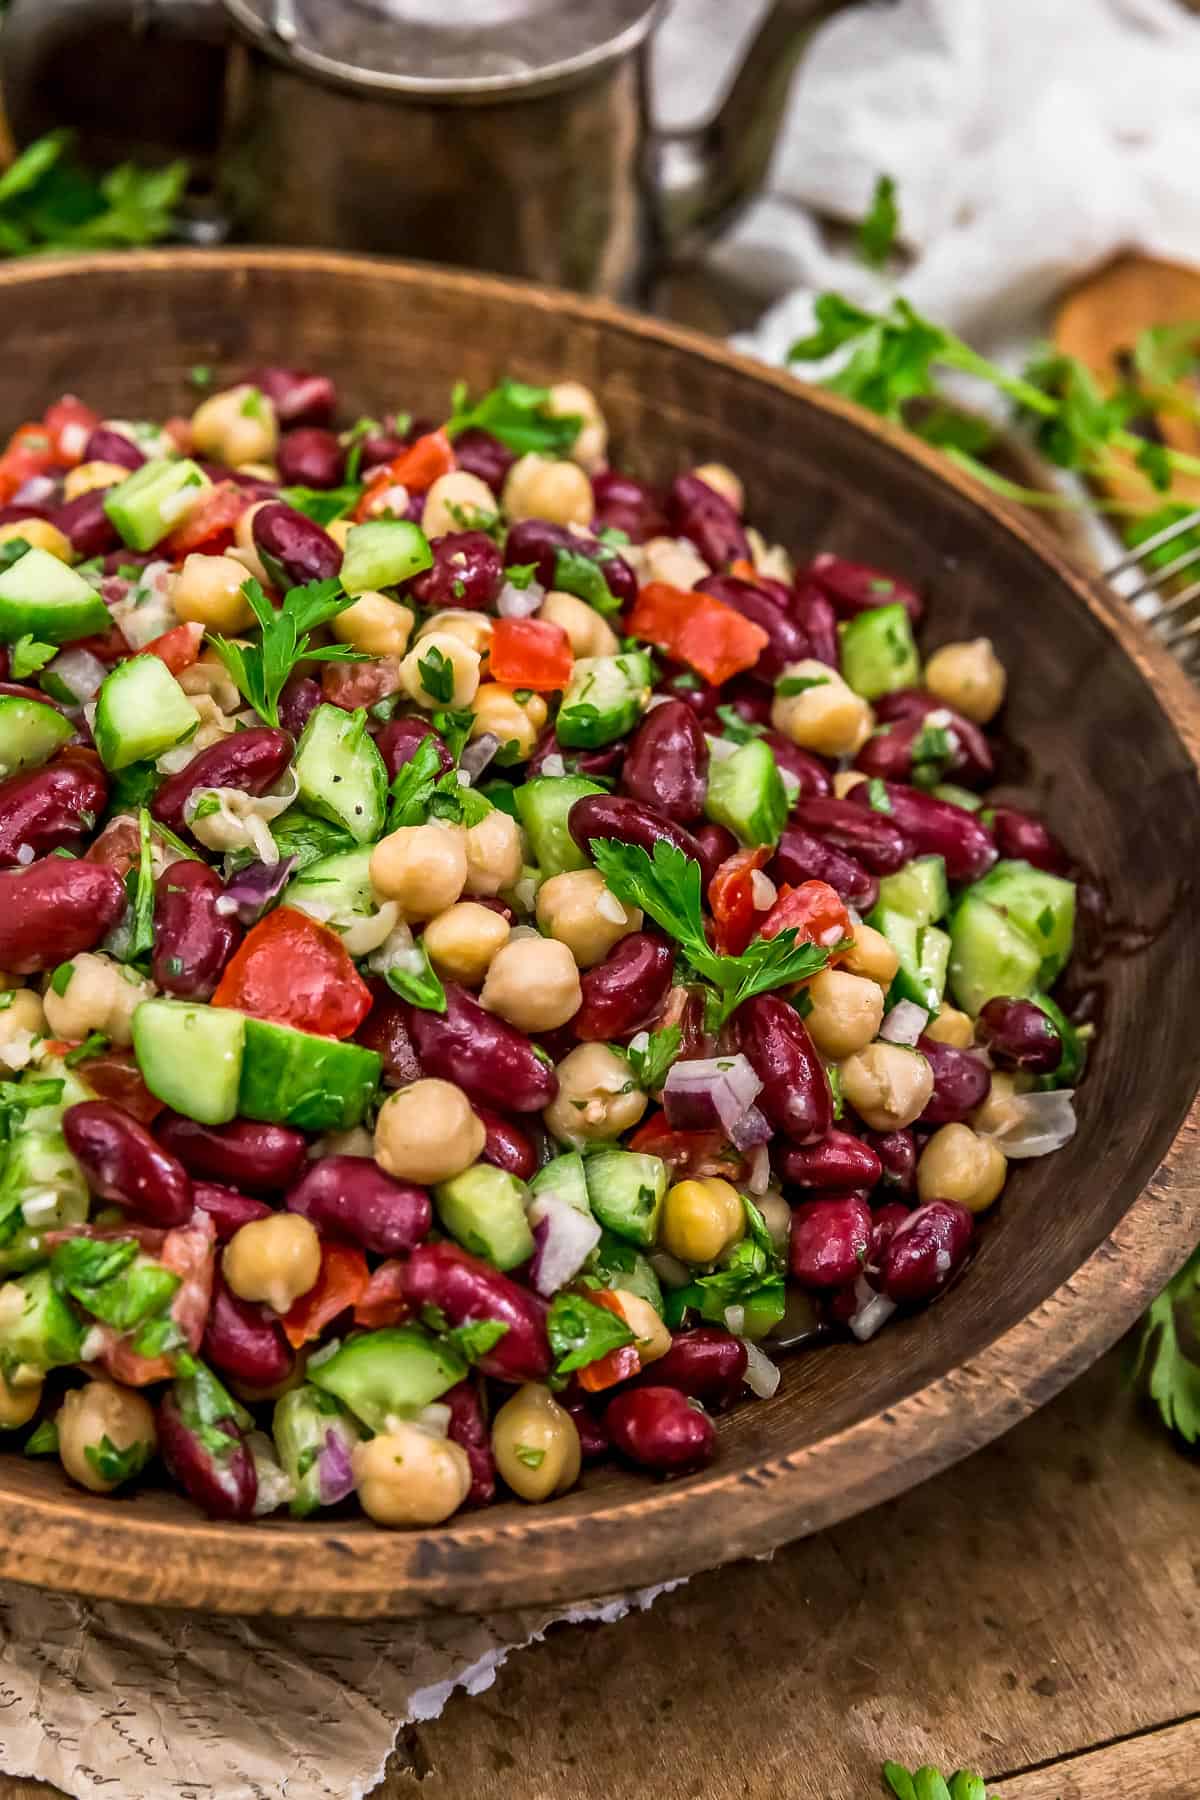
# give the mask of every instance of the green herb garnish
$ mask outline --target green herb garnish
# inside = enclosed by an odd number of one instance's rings
[[[446,426],[447,433],[452,439],[468,428],[484,429],[520,456],[533,452],[555,458],[565,456],[574,444],[583,422],[580,416],[554,416],[545,410],[551,398],[550,389],[505,378],[472,406],[465,382],[457,384],[452,393],[452,414]]]
[[[368,661],[364,654],[342,644],[311,648],[309,633],[354,604],[336,579],[315,582],[288,590],[278,611],[271,605],[258,581],[251,577],[241,588],[262,629],[259,644],[237,644],[219,634],[209,633],[209,638],[241,694],[269,726],[279,727],[278,700],[295,666],[302,661]]]
[[[870,208],[860,223],[858,233],[859,252],[863,261],[873,268],[880,268],[888,261],[894,247],[899,224],[899,212],[896,200],[896,187],[893,178],[882,173],[876,181]]]
[[[560,1292],[551,1302],[547,1315],[547,1330],[552,1351],[555,1357],[555,1373],[560,1376],[593,1363],[611,1352],[635,1341],[633,1332],[617,1315],[578,1295]]]

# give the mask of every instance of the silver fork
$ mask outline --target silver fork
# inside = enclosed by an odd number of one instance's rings
[[[1185,669],[1190,669],[1200,651],[1200,578],[1176,587],[1176,577],[1200,562],[1200,542],[1184,549],[1160,566],[1151,566],[1146,559],[1200,526],[1200,508],[1161,529],[1104,570],[1104,578],[1117,590]]]

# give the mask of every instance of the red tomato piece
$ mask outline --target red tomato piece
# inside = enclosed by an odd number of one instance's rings
[[[564,689],[570,681],[574,660],[567,634],[562,627],[549,621],[532,618],[501,619],[496,620],[489,646],[490,679],[512,688],[546,692]]]
[[[628,1149],[656,1156],[665,1162],[675,1177],[688,1177],[716,1175],[735,1180],[740,1179],[745,1169],[745,1161],[730,1150],[719,1131],[675,1131],[667,1124],[665,1112],[657,1111],[646,1118],[628,1142]]]
[[[193,433],[190,419],[184,416],[173,415],[164,420],[162,430],[170,439],[181,456],[191,456],[193,448]]]
[[[372,517],[378,509],[380,497],[389,488],[402,485],[410,494],[426,492],[440,476],[453,471],[457,465],[453,449],[445,430],[440,428],[417,439],[389,464],[373,473],[370,483],[360,500],[353,516],[359,522]]]
[[[254,503],[253,497],[232,482],[220,482],[209,489],[176,530],[168,536],[161,548],[161,553],[171,559],[180,560],[191,552],[202,550],[208,554],[217,554],[233,543],[235,525],[245,510]]]
[[[641,1358],[635,1345],[629,1344],[613,1350],[577,1371],[578,1384],[589,1392],[599,1392],[640,1373],[642,1366]],[[586,1295],[592,1303],[609,1311],[625,1323],[625,1316],[618,1297],[609,1290],[595,1290]]]
[[[153,655],[163,662],[170,672],[177,675],[196,661],[199,655],[205,629],[200,623],[188,621],[180,624],[147,643],[138,654]]]
[[[759,928],[759,936],[765,939],[773,938],[786,929],[795,929],[800,940],[828,947],[854,935],[852,924],[845,906],[833,888],[820,880],[809,880],[795,887],[786,884],[780,888],[777,899]]]
[[[756,912],[753,896],[752,874],[769,862],[772,852],[768,846],[738,851],[719,866],[708,886],[708,902],[714,918],[718,952],[729,955],[739,955],[744,952],[753,934]]]
[[[70,467],[82,463],[88,439],[100,423],[99,415],[74,395],[67,395],[49,407],[44,416],[44,426],[50,438],[58,464]]]
[[[54,448],[48,433],[41,422],[26,422],[13,433],[4,452],[0,457],[0,504],[5,504],[33,476],[45,473],[55,466]]]
[[[76,1076],[101,1099],[111,1102],[145,1125],[149,1125],[164,1109],[164,1103],[151,1094],[143,1081],[132,1050],[112,1048],[89,1058],[75,1069]]]
[[[194,1355],[199,1349],[210,1307],[215,1255],[215,1232],[210,1216],[198,1212],[190,1224],[166,1231],[157,1257],[164,1267],[181,1279],[170,1306],[172,1317],[185,1338],[188,1350]],[[170,1378],[174,1372],[174,1354],[148,1358],[133,1351],[128,1336],[110,1325],[97,1325],[102,1340],[97,1360],[115,1380],[135,1387]],[[131,1235],[126,1228],[115,1233],[119,1236]]]
[[[324,1036],[342,1039],[352,1035],[370,1010],[373,998],[336,933],[293,908],[280,907],[252,928],[225,969],[211,1004],[234,1008],[256,1017]]]
[[[652,582],[641,588],[627,624],[631,634],[659,647],[675,660],[687,664],[713,685],[719,685],[754,666],[769,641],[766,631],[723,602],[700,592],[679,589],[662,582]]]
[[[371,1329],[398,1324],[408,1316],[410,1310],[403,1294],[404,1261],[398,1257],[383,1262],[372,1272],[360,1298],[355,1304],[354,1319],[356,1324]]]
[[[366,1291],[369,1279],[365,1256],[359,1248],[324,1242],[321,1248],[321,1268],[315,1286],[297,1299],[282,1320],[283,1332],[294,1349],[319,1337],[326,1326],[346,1310],[356,1308]]]

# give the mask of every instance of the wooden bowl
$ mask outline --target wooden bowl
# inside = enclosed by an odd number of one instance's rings
[[[617,1592],[766,1550],[899,1493],[985,1443],[1056,1393],[1128,1327],[1200,1237],[1197,1088],[1200,920],[1191,891],[1200,856],[1196,761],[1200,706],[1183,678],[1108,595],[1087,585],[1058,554],[930,452],[864,414],[697,337],[578,298],[469,276],[327,256],[242,252],[145,254],[0,269],[0,416],[10,428],[70,389],[117,416],[160,416],[190,408],[189,369],[211,363],[222,379],[264,360],[317,365],[338,377],[347,417],[388,405],[439,416],[458,377],[478,392],[504,371],[537,381],[576,376],[601,396],[619,464],[656,476],[716,457],[746,478],[752,520],[802,555],[829,546],[911,576],[929,595],[927,644],[988,633],[1008,668],[1009,798],[1029,797],[1107,883],[1113,903],[1105,1020],[1079,1101],[1080,1131],[1057,1156],[1015,1167],[1005,1199],[983,1226],[974,1263],[940,1305],[892,1325],[865,1347],[843,1344],[791,1356],[774,1399],[744,1406],[720,1423],[720,1459],[706,1472],[661,1486],[617,1469],[588,1475],[578,1489],[550,1506],[500,1505],[433,1530],[391,1534],[352,1517],[234,1526],[207,1522],[176,1494],[152,1489],[112,1502],[81,1494],[48,1462],[0,1458],[0,1575],[97,1596],[232,1611],[368,1617],[495,1609]]]

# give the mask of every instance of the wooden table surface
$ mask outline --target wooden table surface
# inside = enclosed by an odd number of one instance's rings
[[[883,1757],[981,1768],[1002,1800],[1196,1800],[1200,1793],[1199,1468],[1131,1398],[1114,1352],[1059,1399],[995,1445],[898,1501],[761,1561],[701,1577],[660,1600],[650,1612],[606,1627],[564,1627],[510,1660],[491,1689],[472,1699],[456,1695],[440,1720],[406,1729],[375,1800],[878,1800]],[[0,1800],[55,1800],[49,1786],[0,1778]]]

